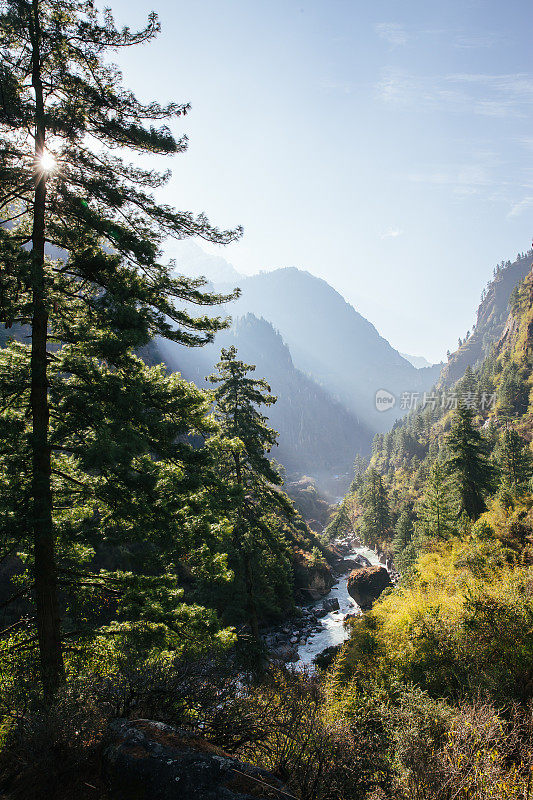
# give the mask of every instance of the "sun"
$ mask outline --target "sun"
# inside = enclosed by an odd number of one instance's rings
[[[42,171],[48,173],[54,172],[57,168],[57,162],[53,154],[49,152],[45,151],[40,157],[38,162]]]

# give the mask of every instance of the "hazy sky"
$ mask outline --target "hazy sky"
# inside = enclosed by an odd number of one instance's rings
[[[244,225],[244,239],[221,253],[243,273],[292,265],[305,269],[329,281],[399,350],[439,360],[471,326],[481,291],[496,263],[530,247],[533,230],[533,114],[533,2],[529,0],[312,0],[111,0],[118,22],[139,25],[152,8],[160,14],[162,32],[156,43],[128,52],[121,60],[127,82],[142,99],[190,101],[193,112],[173,129],[190,137],[189,151],[170,161],[174,177],[161,197],[180,208],[204,212],[219,226]]]

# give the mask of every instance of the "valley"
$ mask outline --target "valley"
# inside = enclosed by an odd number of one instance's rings
[[[162,2],[161,18],[140,0],[108,9],[91,0],[0,0],[0,800],[533,800],[533,248],[491,264],[529,240],[532,75],[530,68],[532,12],[522,3],[360,3]]]

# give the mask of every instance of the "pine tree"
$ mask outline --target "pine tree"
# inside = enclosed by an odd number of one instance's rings
[[[493,471],[488,459],[487,446],[485,441],[475,425],[473,411],[461,405],[455,412],[451,430],[446,442],[449,454],[446,466],[449,475],[453,477],[457,485],[460,501],[460,507],[459,512],[464,511],[471,520],[475,520],[486,508],[484,497],[491,489],[493,478]]]
[[[397,559],[409,544],[413,538],[414,529],[412,517],[408,510],[404,510],[400,515],[395,526],[395,532],[392,545],[395,559]]]
[[[358,490],[361,486],[363,482],[364,475],[368,467],[368,461],[363,457],[359,454],[356,455],[353,466],[353,473],[354,477],[351,486],[350,491],[354,492]]]
[[[421,547],[423,543],[423,538],[420,534],[415,525],[411,514],[406,508],[400,515],[395,527],[395,534],[393,539],[393,543],[394,564],[396,569],[403,574],[413,565],[417,558]]]
[[[361,529],[363,540],[371,546],[375,546],[387,538],[390,521],[390,512],[387,491],[381,476],[375,469],[371,468],[366,474],[365,481],[361,491],[361,497],[363,509]]]
[[[272,405],[277,400],[270,392],[270,387],[264,379],[254,379],[250,375],[256,368],[237,359],[237,349],[233,346],[222,350],[220,360],[216,366],[217,371],[208,378],[214,385],[215,415],[227,440],[233,442],[232,448],[226,451],[226,458],[222,462],[222,478],[228,489],[228,514],[233,527],[233,538],[237,571],[241,573],[245,590],[247,618],[255,642],[259,642],[259,583],[265,582],[264,571],[271,559],[272,553],[276,553],[278,562],[282,562],[287,553],[287,546],[279,525],[279,518],[290,519],[294,512],[289,500],[280,490],[281,476],[267,456],[277,441],[277,434],[268,424],[268,419],[259,411],[259,407]],[[287,560],[286,585],[290,583],[290,568]]]
[[[447,539],[453,531],[458,517],[455,495],[455,489],[444,464],[437,460],[432,467],[425,486],[423,496],[417,511],[419,529],[424,537],[440,540]]]
[[[512,360],[504,366],[498,393],[499,409],[501,415],[511,416],[524,414],[528,410],[529,396],[529,385],[527,379],[527,368],[521,367]]]
[[[326,537],[330,540],[343,537],[347,533],[353,530],[346,499],[345,497],[338,507],[337,507],[324,532]]]
[[[161,262],[160,243],[167,237],[199,236],[219,244],[232,241],[240,231],[220,232],[204,218],[157,204],[150,191],[161,186],[168,176],[127,164],[115,151],[169,155],[186,149],[186,139],[176,140],[161,121],[179,117],[188,112],[188,105],[141,103],[122,84],[118,68],[103,61],[107,52],[151,41],[160,28],[156,16],[151,14],[146,28],[136,33],[116,28],[109,10],[100,19],[92,3],[75,0],[6,0],[0,20],[0,203],[3,224],[0,230],[0,314],[6,325],[28,325],[31,332],[31,347],[12,355],[24,363],[17,374],[26,376],[29,386],[28,447],[22,457],[31,459],[31,527],[33,531],[34,589],[43,686],[50,695],[64,678],[57,580],[56,531],[52,487],[53,461],[64,446],[51,440],[51,363],[57,359],[57,386],[68,384],[67,368],[74,368],[76,390],[103,375],[91,366],[120,360],[124,344],[137,348],[157,334],[192,347],[209,341],[225,321],[201,316],[195,319],[178,304],[189,302],[207,306],[225,299],[202,291],[202,282],[173,276],[171,267]],[[81,361],[75,353],[82,343],[91,349]],[[79,439],[69,453],[78,454],[85,446]]]
[[[501,436],[494,453],[496,466],[499,471],[502,484],[506,488],[511,488],[516,492],[525,490],[533,472],[533,457],[527,441],[522,438],[513,428],[507,425]]]

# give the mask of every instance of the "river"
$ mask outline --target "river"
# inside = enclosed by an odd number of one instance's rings
[[[361,613],[360,608],[348,593],[347,583],[350,572],[350,571],[340,577],[327,596],[327,599],[338,598],[340,611],[330,612],[321,619],[322,627],[310,636],[306,643],[301,645],[298,649],[299,661],[294,665],[300,668],[311,664],[314,658],[328,647],[341,644],[348,638],[349,634],[343,623],[344,616],[348,613]],[[361,555],[368,559],[373,565],[380,565],[379,556],[372,550],[364,546],[359,546],[344,557],[351,560],[357,555]],[[320,606],[325,598],[321,598],[315,605]]]

